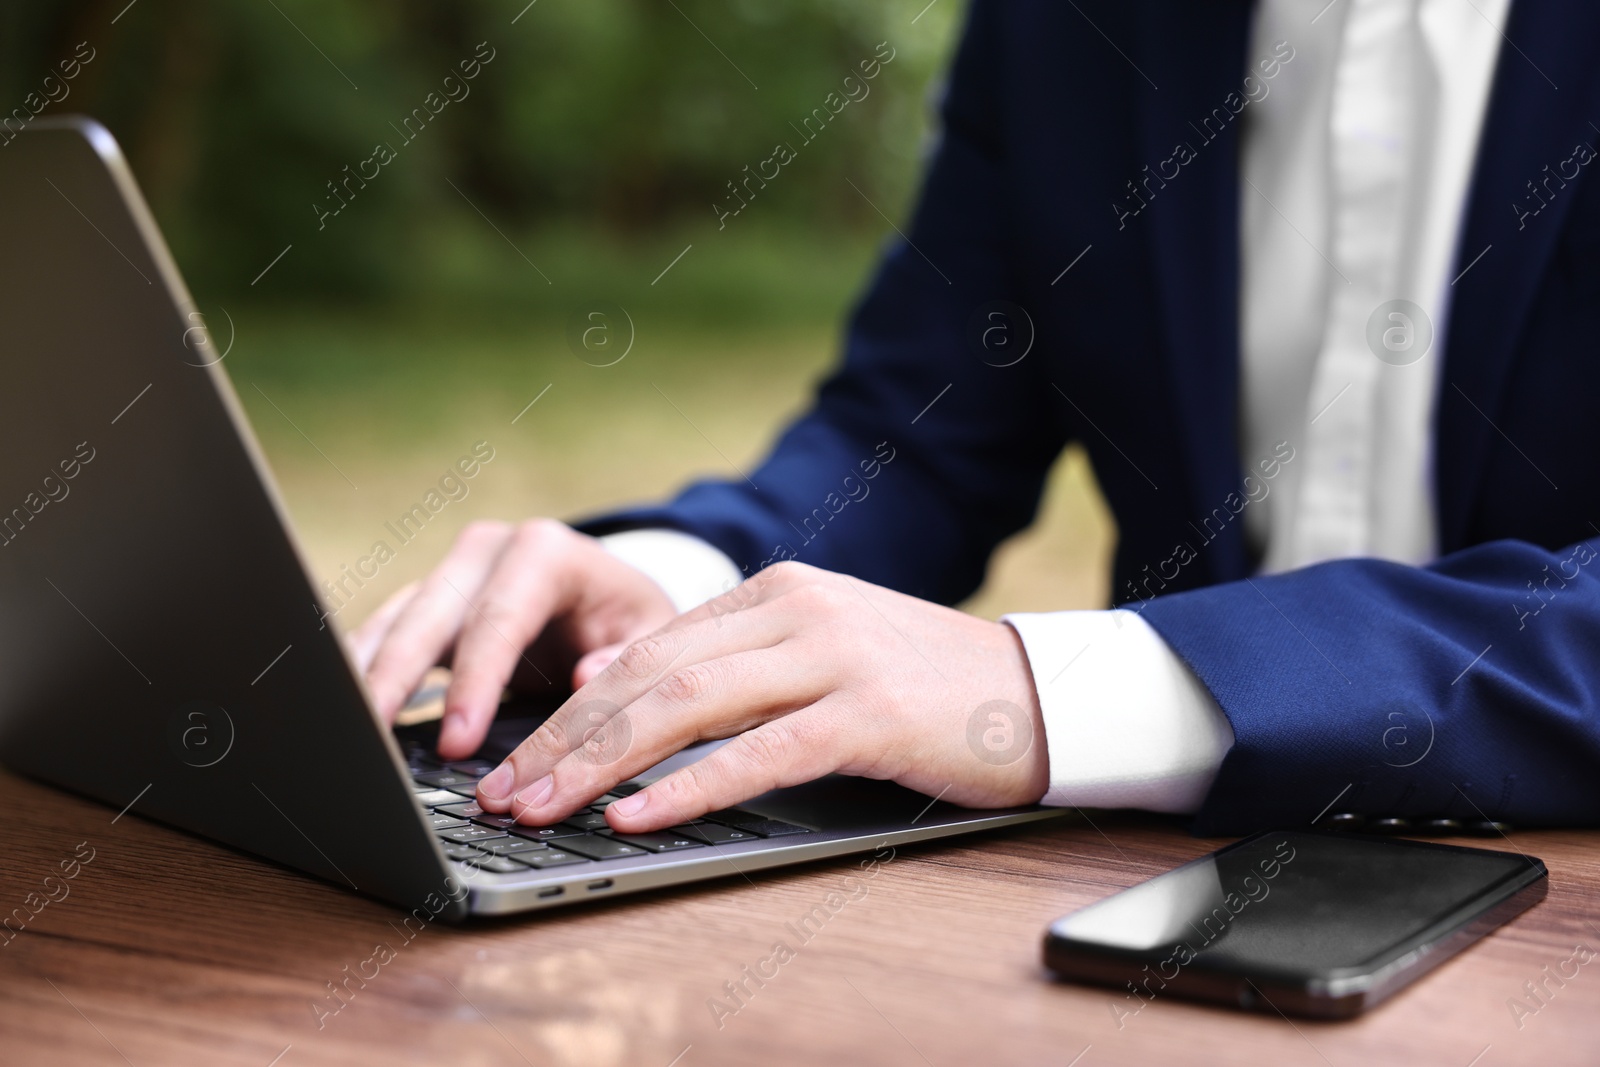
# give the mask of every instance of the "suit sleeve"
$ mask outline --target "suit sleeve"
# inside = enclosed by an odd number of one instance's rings
[[[1051,404],[1038,357],[1005,367],[977,342],[973,322],[991,302],[1019,299],[1011,270],[1003,184],[1004,136],[995,101],[1003,66],[995,60],[997,4],[975,3],[941,110],[943,129],[905,236],[891,244],[848,329],[842,366],[822,385],[809,411],[788,427],[751,477],[697,482],[665,505],[636,508],[579,525],[593,534],[644,526],[665,526],[698,536],[727,554],[747,575],[778,559],[794,558],[935,601],[953,603],[977,589],[994,546],[1033,519],[1047,472],[1071,433]]]
[[[1517,540],[1488,543],[1452,554],[1425,568],[1357,558],[1147,601],[1142,615],[1201,679],[1226,714],[1236,738],[1196,818],[1196,833],[1235,834],[1317,819],[1326,812],[1550,825],[1594,824],[1600,816],[1600,537],[1551,551]]]

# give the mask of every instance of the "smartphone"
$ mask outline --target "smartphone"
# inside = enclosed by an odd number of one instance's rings
[[[1170,996],[1224,1003],[1243,1008],[1318,1018],[1349,1018],[1371,1008],[1539,901],[1547,892],[1548,874],[1541,859],[1519,854],[1341,832],[1285,830],[1259,833],[1064,916],[1049,926],[1044,943],[1044,964],[1063,978],[1110,986],[1123,992],[1111,1005],[1120,1027],[1151,1002]]]

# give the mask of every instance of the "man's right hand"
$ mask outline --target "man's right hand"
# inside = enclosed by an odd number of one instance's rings
[[[464,529],[444,561],[425,579],[400,589],[349,637],[382,717],[390,724],[431,667],[451,667],[438,751],[447,759],[465,759],[481,746],[505,688],[535,688],[567,681],[576,690],[606,666],[626,644],[659,628],[678,614],[663,589],[644,573],[610,554],[598,541],[550,518],[519,523],[476,522]]]

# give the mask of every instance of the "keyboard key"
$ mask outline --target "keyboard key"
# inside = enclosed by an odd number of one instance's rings
[[[551,848],[546,848],[527,852],[518,853],[509,858],[518,863],[537,869],[544,869],[586,862],[588,858]]]
[[[515,836],[531,840],[551,840],[579,836],[585,832],[569,827],[560,825],[547,827],[538,827],[522,825],[507,827],[507,832]]]
[[[589,806],[588,810],[592,812],[603,812],[606,807],[617,800],[622,799],[622,796],[614,793],[609,793],[593,801]]]
[[[467,821],[448,814],[436,814],[425,816],[425,821],[431,829],[440,830],[454,829],[470,825]]]
[[[739,822],[759,819],[763,817],[741,809],[732,807],[709,812],[701,818],[715,821],[727,825],[733,825]]]
[[[491,873],[504,873],[511,874],[525,871],[526,867],[509,859],[504,857],[479,853],[477,856],[467,858],[463,861],[481,870]]]
[[[595,834],[558,840],[555,847],[597,860],[645,855],[644,849]]]
[[[436,808],[441,805],[447,805],[461,802],[461,796],[446,790],[429,787],[424,791],[418,792],[415,797],[417,803],[425,807]]]
[[[736,828],[768,838],[796,834],[804,834],[814,832],[809,828],[775,819],[758,819],[753,821],[738,824]]]
[[[427,771],[413,776],[416,782],[438,788],[448,788],[470,782],[475,786],[477,778],[473,776],[450,770]]]
[[[547,844],[516,837],[506,837],[484,842],[479,846],[482,850],[497,855],[511,855],[549,848]]]
[[[665,833],[692,838],[708,844],[717,845],[758,839],[755,835],[749,832],[704,821],[689,825],[681,825],[669,828]]]
[[[646,786],[644,784],[637,781],[630,781],[618,784],[609,791],[619,797],[623,797],[630,796],[638,792]]]
[[[730,808],[708,814],[705,818],[727,826],[753,833],[763,837],[770,837],[813,832],[809,828],[762,816],[735,808]]]
[[[457,843],[475,843],[479,841],[501,838],[506,836],[503,832],[492,828],[472,825],[461,827],[440,832],[439,836],[443,839]]]
[[[477,803],[472,801],[460,802],[458,798],[453,798],[459,802],[440,806],[437,810],[444,813],[482,825],[507,830],[516,825],[515,817],[509,814],[497,814],[484,811]]]
[[[564,820],[564,825],[585,831],[605,829],[608,825],[603,813],[581,813]]]
[[[477,785],[476,780],[470,780],[456,784],[444,786],[440,787],[469,800],[476,797]]]
[[[469,845],[450,843],[446,842],[444,848],[444,854],[448,859],[462,861],[480,854],[478,850]]]
[[[607,835],[613,840],[640,847],[654,853],[704,847],[704,843],[669,831],[660,831],[635,834],[624,834],[613,832]]]
[[[448,799],[437,806],[436,810],[464,819],[470,819],[476,816],[485,814],[484,810],[474,801],[463,801],[457,794],[441,791]]]
[[[498,764],[482,759],[470,759],[472,760],[450,762],[446,765],[447,769],[475,778],[481,778],[493,771]]]

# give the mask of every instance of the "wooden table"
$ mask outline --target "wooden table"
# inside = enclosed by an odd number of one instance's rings
[[[426,929],[406,944],[387,906],[145,821],[0,772],[0,911],[18,907],[53,874],[52,901],[0,950],[0,1062],[6,1064],[223,1065],[299,1067],[312,1064],[582,1065],[644,1067],[787,1063],[932,1065],[1269,1063],[1364,1067],[1392,1063],[1485,1067],[1600,1063],[1600,956],[1518,1023],[1508,1004],[1584,944],[1600,952],[1600,832],[1543,831],[1478,843],[1541,855],[1552,872],[1548,900],[1366,1018],[1348,1023],[1311,1023],[1158,1000],[1117,1026],[1117,993],[1050,982],[1038,963],[1041,930],[1054,917],[1215,847],[1162,818],[1105,814],[1094,827],[1069,821],[901,850],[864,883],[856,859],[822,863],[746,882],[738,879],[521,919]],[[327,986],[368,961],[381,941],[394,956],[334,1014]],[[856,896],[805,944],[785,928],[837,889]],[[761,987],[743,978],[782,939],[796,951]],[[84,841],[94,857],[66,882],[58,868]],[[730,1002],[724,984],[743,980],[753,994]]]

